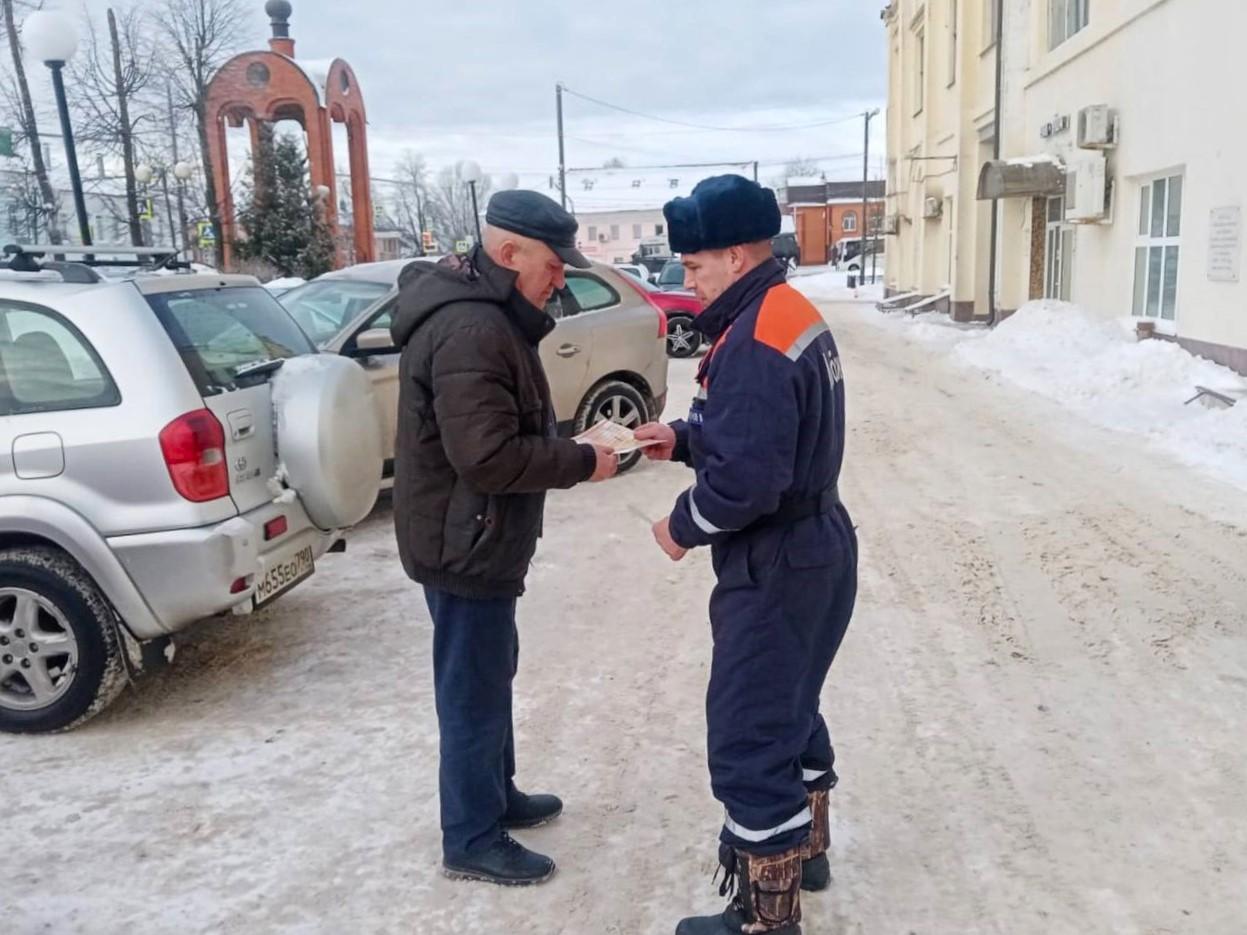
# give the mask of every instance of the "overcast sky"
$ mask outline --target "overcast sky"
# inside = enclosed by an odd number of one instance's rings
[[[298,59],[346,58],[356,70],[368,109],[372,173],[384,176],[405,149],[423,154],[434,167],[470,157],[491,173],[518,172],[526,187],[538,187],[557,166],[554,87],[559,80],[574,91],[635,110],[689,123],[730,128],[821,126],[790,130],[710,131],[627,116],[568,94],[565,101],[568,166],[597,166],[614,156],[633,166],[686,162],[760,160],[763,181],[782,175],[782,163],[795,156],[823,157],[822,166],[831,178],[861,177],[862,110],[883,105],[886,94],[886,50],[879,12],[883,0],[666,0],[632,0],[628,3],[478,0],[438,4],[392,0],[293,0],[292,30]],[[252,0],[254,45],[261,48],[270,34],[262,0]],[[876,122],[872,146],[881,157],[884,139],[882,119]],[[88,9],[101,14],[109,0],[87,0]],[[67,11],[79,6],[72,0],[59,0]],[[339,150],[339,169],[345,166],[344,145]]]

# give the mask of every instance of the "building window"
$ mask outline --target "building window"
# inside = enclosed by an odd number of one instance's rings
[[[664,235],[665,230],[663,224],[655,224],[655,236],[660,236]]]
[[[619,225],[610,225],[610,237],[611,241],[618,241],[620,238],[620,229]]]
[[[950,0],[948,29],[949,39],[948,77],[947,82],[948,87],[954,86],[957,78],[958,26],[959,0]]]
[[[1049,0],[1049,49],[1054,49],[1086,27],[1089,21],[1089,0]]]
[[[923,112],[924,106],[925,82],[925,54],[926,50],[925,39],[925,25],[916,30],[915,37],[914,87],[913,91],[915,103],[914,110],[915,116]]]
[[[987,0],[984,4],[984,26],[983,45],[984,51],[991,49],[995,45],[998,26],[998,13],[997,4],[998,0]]]
[[[858,219],[855,211],[847,211],[843,217],[842,226],[842,230],[847,233],[856,232]]]
[[[642,224],[634,224],[632,230],[632,235],[634,239],[639,239],[643,236],[642,231]]]
[[[1074,239],[1074,228],[1065,222],[1065,198],[1054,197],[1047,200],[1047,209],[1045,251],[1045,281],[1044,294],[1045,298],[1071,301],[1071,291]]]
[[[592,242],[596,243],[598,239],[598,230],[596,226],[588,226],[588,239]]]
[[[1150,181],[1141,185],[1138,236],[1135,254],[1135,276],[1133,312],[1135,316],[1171,321],[1176,319],[1177,280],[1179,264],[1183,176],[1177,175]]]

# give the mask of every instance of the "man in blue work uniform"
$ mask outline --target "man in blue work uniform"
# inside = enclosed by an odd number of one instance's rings
[[[695,484],[678,499],[670,516],[654,525],[655,539],[674,561],[696,547],[710,545],[717,583],[709,605],[714,646],[707,705],[709,761],[713,792],[726,808],[719,855],[727,876],[722,895],[735,886],[735,898],[723,914],[681,921],[676,935],[725,935],[732,932],[800,934],[800,889],[819,890],[830,884],[828,793],[836,781],[830,737],[819,711],[819,694],[853,612],[857,580],[857,546],[854,529],[836,491],[845,445],[845,400],[841,363],[834,340],[818,310],[785,281],[785,272],[771,256],[770,240],[781,228],[775,194],[742,177],[729,175],[706,180],[664,207],[672,249],[682,255],[687,283],[706,305],[696,325],[713,343],[698,371],[698,391],[686,423],[642,426],[637,436],[658,443],[647,450],[652,459],[682,461],[695,469]]]

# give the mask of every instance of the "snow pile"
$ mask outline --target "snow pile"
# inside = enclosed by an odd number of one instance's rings
[[[1191,355],[1176,344],[1160,340],[1136,341],[1132,321],[1104,321],[1074,305],[1053,301],[1031,302],[987,335],[956,343],[954,357],[1042,396],[1057,400],[1099,425],[1146,436],[1184,462],[1206,470],[1217,477],[1247,489],[1247,400],[1227,411],[1186,404],[1199,386],[1235,393],[1247,389],[1247,381],[1230,370]]]
[[[818,272],[794,275],[790,279],[791,285],[812,301],[846,301],[863,300],[876,301],[882,298],[882,279],[878,284],[862,286],[854,289],[847,288],[848,273],[827,268]]]

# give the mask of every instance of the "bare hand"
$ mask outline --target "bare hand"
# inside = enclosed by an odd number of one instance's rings
[[[658,444],[652,445],[642,449],[648,459],[658,461],[671,461],[676,443],[676,435],[674,430],[671,426],[661,423],[648,423],[637,428],[634,433],[637,441],[650,441],[657,440]]]
[[[610,449],[594,445],[596,457],[596,469],[590,478],[590,482],[599,482],[607,480],[615,476],[618,472],[619,462],[618,456]]]
[[[653,525],[652,530],[655,539],[659,546],[671,560],[677,562],[683,559],[687,554],[688,550],[678,545],[671,536],[670,529],[670,518],[666,517]]]

